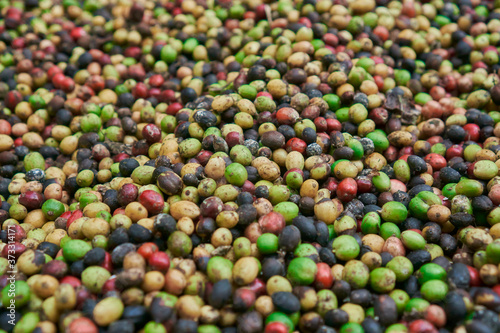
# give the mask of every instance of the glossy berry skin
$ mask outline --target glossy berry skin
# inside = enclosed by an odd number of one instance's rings
[[[330,289],[333,284],[334,280],[334,278],[332,274],[331,269],[328,264],[324,263],[318,263],[317,266],[317,271],[315,281],[315,285],[318,290],[325,289]]]
[[[148,263],[152,270],[157,270],[163,272],[167,272],[170,267],[170,259],[168,255],[164,252],[155,252],[149,257],[148,262]]]
[[[479,273],[477,269],[471,266],[467,266],[470,276],[470,286],[473,287],[477,287],[481,286],[481,279]]]
[[[156,125],[152,124],[148,124],[143,128],[142,132],[143,138],[149,143],[147,144],[151,144],[162,141],[161,140],[161,132],[159,128]]]
[[[287,333],[288,331],[288,329],[286,325],[280,322],[272,322],[267,325],[264,332],[267,333]]]
[[[476,124],[467,124],[462,128],[464,129],[466,133],[466,137],[465,140],[467,141],[471,141],[478,142],[480,137],[480,127]]]
[[[147,243],[145,243],[140,246],[137,252],[147,260],[149,260],[150,257],[159,250],[157,245],[155,243],[149,242]]]
[[[346,178],[340,182],[336,191],[337,195],[337,196],[341,201],[346,202],[350,201],[355,198],[357,191],[357,184],[355,180],[351,178]]]
[[[145,190],[139,197],[139,202],[147,209],[150,214],[151,215],[155,215],[160,213],[164,208],[164,200],[162,195],[155,191],[151,190]]]

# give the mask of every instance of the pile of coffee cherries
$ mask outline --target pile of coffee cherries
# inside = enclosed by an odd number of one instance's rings
[[[500,0],[0,0],[0,333],[263,333],[500,333]]]

